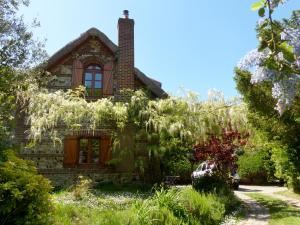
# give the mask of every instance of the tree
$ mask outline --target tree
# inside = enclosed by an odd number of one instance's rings
[[[28,6],[29,2],[28,0],[1,0],[0,3],[0,72],[0,119],[0,150],[2,150],[13,143],[12,136],[12,130],[15,122],[16,96],[18,90],[26,86],[24,79],[28,79],[28,73],[24,74],[23,72],[25,68],[36,65],[42,61],[45,56],[45,52],[41,49],[42,45],[41,43],[33,40],[32,34],[28,29],[27,25],[23,22],[22,17],[17,16],[18,8],[22,5]],[[37,25],[35,22],[33,26]]]
[[[264,146],[271,150],[271,159],[274,163],[275,169],[275,174],[278,178],[283,179],[296,191],[300,192],[300,174],[299,159],[300,145],[298,135],[300,130],[299,121],[300,116],[299,105],[300,53],[300,15],[299,11],[294,11],[290,19],[285,19],[278,21],[273,19],[273,14],[277,7],[286,1],[280,0],[260,0],[252,5],[252,10],[258,10],[259,17],[261,18],[257,26],[257,34],[259,43],[258,48],[252,51],[241,59],[236,70],[236,78],[237,88],[242,95],[248,109],[248,113],[247,118],[257,132],[265,136],[266,143],[257,143],[255,145]]]
[[[254,147],[271,149],[271,159],[274,163],[275,167],[275,176],[286,181],[290,187],[293,187],[295,191],[300,191],[300,184],[299,180],[300,174],[299,158],[300,154],[300,145],[299,138],[300,126],[298,121],[300,109],[299,100],[299,89],[297,92],[296,99],[292,107],[286,110],[284,114],[281,116],[274,110],[273,105],[276,100],[273,98],[271,89],[272,83],[270,82],[265,82],[259,85],[255,85],[251,83],[251,74],[248,72],[237,70],[235,80],[236,78],[237,87],[248,107],[248,112],[247,116],[248,120],[256,131],[253,133],[260,133],[264,138],[259,142],[253,143]]]
[[[272,97],[277,100],[275,108],[279,113],[281,115],[294,102],[297,86],[299,84],[300,72],[300,11],[294,11],[292,17],[287,20],[277,21],[272,18],[272,16],[278,5],[285,2],[284,0],[260,0],[252,5],[252,10],[258,10],[258,13],[261,18],[257,27],[257,34],[259,42],[258,48],[249,52],[248,54],[241,59],[238,65],[238,69],[254,71],[251,76],[251,84],[260,84],[265,81],[270,81],[272,84]]]
[[[29,68],[40,63],[44,56],[44,51],[40,48],[41,44],[33,40],[32,35],[23,21],[22,18],[17,16],[18,8],[22,5],[28,6],[29,2],[26,0],[0,0],[0,200],[1,204],[0,209],[0,224],[49,224],[51,216],[52,205],[49,193],[51,189],[50,182],[45,178],[37,173],[36,169],[31,162],[19,158],[14,154],[17,148],[14,141],[13,129],[14,129],[17,108],[18,94],[20,90],[26,90],[28,84],[27,80],[37,81],[36,72],[33,73]],[[14,150],[6,150],[12,148]]]

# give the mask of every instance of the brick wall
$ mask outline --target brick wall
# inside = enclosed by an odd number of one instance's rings
[[[119,91],[123,89],[134,89],[134,20],[126,18],[120,18],[118,22],[118,27],[119,31],[118,38],[118,44],[119,48],[118,55],[118,64],[117,75],[118,89]]]

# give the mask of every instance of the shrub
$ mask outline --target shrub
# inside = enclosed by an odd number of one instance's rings
[[[77,183],[73,188],[73,194],[76,200],[80,200],[87,196],[88,192],[92,185],[92,180],[88,178],[81,176],[79,176],[78,179]]]
[[[128,214],[131,215],[131,224],[137,225],[141,224],[146,225],[174,225],[183,224],[183,223],[182,219],[175,216],[172,211],[168,207],[157,204],[157,201],[156,201],[152,199],[148,199],[150,200],[142,201],[137,201],[135,205],[129,210]]]
[[[220,201],[224,204],[226,214],[227,214],[233,211],[240,205],[240,201],[236,198],[232,190],[232,189],[231,185],[226,183],[225,181],[218,177],[214,175],[215,176],[204,176],[196,180],[194,184],[193,185],[194,189],[204,194],[211,194],[218,197],[219,201]]]
[[[226,194],[231,192],[230,187],[226,182],[219,177],[215,175],[209,176],[211,175],[206,175],[208,176],[203,176],[198,178],[193,181],[193,187],[198,191],[206,193],[214,193],[219,194],[221,193]]]
[[[269,172],[273,173],[273,171],[268,171],[272,169],[272,165],[269,165],[270,157],[267,151],[265,150],[247,150],[243,155],[239,157],[237,164],[238,164],[238,171],[239,175],[244,182],[249,182],[253,184],[258,184],[267,183],[268,179],[272,180],[274,176],[269,176]]]
[[[191,163],[187,157],[187,151],[179,148],[179,147],[166,151],[163,157],[162,162],[163,173],[166,175],[175,176],[180,176],[180,183],[190,183],[191,181],[191,174],[192,170]]]
[[[155,205],[156,205],[160,208],[166,208],[170,210],[173,214],[176,217],[181,219],[186,222],[187,220],[188,222],[188,214],[186,209],[180,200],[179,195],[180,194],[176,189],[172,189],[166,190],[162,188],[162,189],[156,191],[153,197],[153,201]]]
[[[32,224],[36,225],[41,224],[49,224],[49,220],[52,207],[49,193],[51,189],[50,182],[42,176],[37,174],[37,170],[30,161],[23,160],[19,158],[11,151],[6,151],[4,155],[5,161],[0,162],[0,224]]]
[[[189,213],[193,216],[191,220],[197,221],[201,221],[201,224],[220,224],[220,223],[224,217],[225,213],[225,207],[223,202],[216,196],[217,195],[200,193],[192,189],[183,189],[181,192],[181,200]]]

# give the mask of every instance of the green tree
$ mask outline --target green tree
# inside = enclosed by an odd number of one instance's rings
[[[28,73],[24,73],[24,70],[37,65],[39,63],[44,59],[46,54],[42,49],[42,43],[33,40],[32,34],[29,30],[27,25],[23,21],[22,17],[17,15],[18,9],[23,5],[28,7],[29,1],[27,0],[1,0],[0,3],[0,79],[0,138],[0,152],[8,146],[11,146],[12,142],[12,133],[15,122],[16,96],[18,90],[26,85],[23,81],[28,78]],[[37,26],[37,23],[33,23],[32,27]]]
[[[248,120],[258,132],[265,136],[266,143],[256,143],[256,145],[265,147],[271,150],[271,159],[274,163],[275,169],[275,175],[279,178],[283,179],[296,191],[300,192],[300,167],[299,163],[300,144],[298,136],[300,130],[299,121],[299,89],[300,67],[300,15],[299,10],[292,13],[292,18],[280,20],[274,20],[273,15],[279,5],[286,2],[283,0],[260,0],[252,5],[252,10],[257,10],[260,20],[257,26],[257,35],[259,44],[257,48],[246,55],[239,63],[236,72],[236,77],[237,87],[248,107]]]
[[[27,80],[36,80],[38,72],[33,72],[30,68],[37,66],[45,56],[44,52],[40,43],[33,40],[32,34],[26,24],[23,22],[22,17],[17,16],[18,8],[23,5],[28,7],[29,1],[25,0],[0,0],[0,203],[0,224],[49,224],[49,220],[52,207],[49,192],[51,189],[50,182],[42,176],[37,174],[37,171],[31,162],[20,159],[15,154],[17,148],[14,138],[14,129],[16,121],[16,116],[20,111],[22,105],[18,103],[18,92],[27,88]],[[8,148],[15,149],[7,151]]]
[[[255,85],[250,83],[251,76],[250,72],[236,70],[236,76],[237,88],[242,95],[244,100],[248,106],[248,120],[259,133],[260,131],[265,138],[260,143],[256,143],[256,145],[271,148],[271,159],[274,163],[275,169],[275,175],[279,178],[284,179],[290,187],[293,187],[295,191],[300,191],[300,167],[299,163],[300,157],[300,143],[299,134],[300,130],[299,117],[300,108],[299,93],[298,91],[294,105],[281,116],[274,110],[273,105],[276,100],[272,96],[271,90],[272,82],[265,82],[259,85]]]

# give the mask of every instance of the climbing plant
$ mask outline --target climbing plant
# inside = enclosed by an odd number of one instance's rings
[[[242,70],[248,70],[252,72],[251,79],[251,84],[259,84],[268,81],[272,84],[271,88],[273,98],[276,99],[276,104],[275,108],[281,116],[287,108],[292,105],[295,98],[297,85],[299,84],[300,72],[300,11],[298,10],[294,11],[291,18],[280,21],[273,18],[273,15],[279,5],[285,3],[285,0],[260,0],[252,5],[252,10],[257,10],[260,18],[257,27],[257,35],[259,43],[258,47],[247,54],[242,58],[238,64],[238,68]]]

